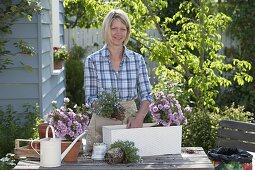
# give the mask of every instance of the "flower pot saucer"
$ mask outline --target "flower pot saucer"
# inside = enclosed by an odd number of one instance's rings
[[[104,160],[104,155],[93,155],[92,154],[91,159],[96,160]]]

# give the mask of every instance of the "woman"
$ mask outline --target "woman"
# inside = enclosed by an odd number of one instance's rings
[[[85,95],[85,99],[92,107],[96,107],[96,102],[99,92],[115,89],[117,92],[117,96],[126,110],[125,114],[126,118],[123,122],[93,115],[91,121],[87,137],[87,144],[90,148],[94,142],[102,142],[102,126],[106,125],[127,124],[127,128],[137,128],[142,127],[144,119],[149,109],[149,105],[152,101],[151,90],[151,86],[149,80],[145,62],[141,55],[126,48],[126,45],[129,39],[131,28],[130,22],[128,16],[123,10],[117,9],[109,12],[105,17],[103,23],[103,28],[102,33],[106,44],[103,48],[87,57],[85,64],[85,76],[84,81]],[[141,103],[138,112],[134,101],[139,95]]]

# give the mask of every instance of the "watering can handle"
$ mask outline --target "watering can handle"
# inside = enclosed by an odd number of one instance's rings
[[[53,137],[53,141],[55,141],[55,134],[54,127],[52,125],[48,125],[46,129],[46,133],[45,137],[48,138],[48,133],[50,127],[52,132]],[[38,141],[42,141],[40,140],[32,140],[31,145],[32,149],[39,155],[41,154],[33,147],[33,142]]]
[[[33,147],[33,142],[37,141],[41,141],[39,140],[32,140],[30,144],[33,150],[39,155],[41,154]]]
[[[52,125],[48,125],[46,129],[46,136],[44,137],[48,138],[48,131],[50,127],[53,135],[53,141],[55,141],[55,131],[53,126]]]

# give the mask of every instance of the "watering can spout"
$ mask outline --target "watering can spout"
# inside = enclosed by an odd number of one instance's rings
[[[79,139],[86,134],[87,131],[86,130],[76,138],[66,149],[61,155],[61,162],[67,154],[72,148]]]

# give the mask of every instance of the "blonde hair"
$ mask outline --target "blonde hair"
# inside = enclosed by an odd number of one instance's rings
[[[111,44],[110,39],[110,35],[111,27],[113,20],[118,19],[126,26],[127,30],[127,36],[123,43],[125,45],[126,45],[129,39],[131,30],[131,26],[130,21],[127,14],[122,10],[120,9],[115,9],[108,12],[108,13],[105,17],[102,26],[102,31],[103,37],[105,41],[107,44]]]

